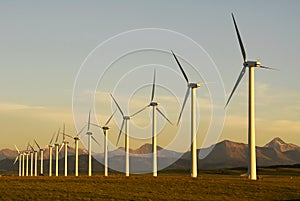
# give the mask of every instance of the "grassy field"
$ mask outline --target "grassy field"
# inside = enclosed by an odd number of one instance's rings
[[[239,176],[241,170],[221,171],[206,171],[201,173],[197,179],[190,178],[188,174],[173,172],[161,172],[158,177],[154,178],[150,175],[134,175],[127,178],[121,174],[115,174],[105,177],[98,175],[90,177],[85,176],[75,177],[71,176],[65,177],[61,176],[57,177],[30,177],[4,176],[0,177],[0,200],[295,200],[300,199],[300,170],[265,170],[261,169],[260,174],[265,174],[258,181],[250,181]]]

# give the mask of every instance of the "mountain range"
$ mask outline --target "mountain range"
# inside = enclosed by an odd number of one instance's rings
[[[214,145],[213,150],[203,159],[198,159],[199,169],[219,169],[226,168],[247,167],[247,161],[248,145],[246,144],[225,140]],[[260,147],[256,146],[257,163],[258,167],[272,166],[277,165],[289,165],[300,164],[300,146],[293,144],[284,142],[280,137],[276,137],[264,146]],[[162,165],[166,164],[167,169],[189,169],[190,165],[190,152],[182,153],[170,150],[163,149],[162,147],[158,147],[158,163]],[[135,172],[139,172],[139,170],[134,168],[146,166],[151,169],[151,154],[152,148],[151,144],[145,144],[137,149],[130,149],[131,167]],[[2,149],[0,152],[0,173],[2,174],[8,172],[17,172],[18,166],[17,164],[13,165],[14,160],[17,155],[16,151],[8,149]],[[119,149],[109,152],[109,163],[110,167],[120,167],[124,166],[124,148],[120,147]],[[86,150],[80,149],[79,153],[80,153],[79,165],[82,172],[86,172],[87,160]],[[97,161],[103,162],[103,154],[95,154],[94,157],[98,160],[94,160],[93,168],[95,172],[103,170],[103,165]],[[70,165],[74,163],[74,149],[70,147],[68,153],[68,159]],[[59,166],[63,171],[63,154],[61,153],[60,159],[61,161]],[[48,160],[44,160],[46,173],[47,172]],[[48,152],[46,149],[44,158],[48,159]],[[69,172],[73,172],[73,166],[69,165]],[[198,152],[205,151],[211,147],[209,147],[202,150],[197,150]]]

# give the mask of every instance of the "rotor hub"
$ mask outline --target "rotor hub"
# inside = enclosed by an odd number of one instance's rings
[[[126,120],[130,120],[130,116],[124,116],[124,118],[122,119]]]
[[[152,102],[151,101],[150,106],[158,106],[160,104],[157,102]]]
[[[104,130],[109,130],[110,128],[111,127],[105,126],[101,128]]]
[[[245,61],[243,64],[244,67],[260,67],[261,66],[261,62],[259,61]]]
[[[189,82],[188,87],[193,88],[200,88],[200,84],[198,83],[190,83]]]

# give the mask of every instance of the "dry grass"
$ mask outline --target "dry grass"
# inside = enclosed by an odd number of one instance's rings
[[[149,175],[138,175],[127,178],[119,174],[110,175],[109,177],[97,176],[88,177],[86,176],[75,177],[71,176],[65,177],[28,177],[6,176],[0,177],[0,199],[3,200],[293,200],[300,199],[300,176],[265,176],[262,180],[250,181],[237,175],[225,175],[206,173],[202,173],[200,177],[196,179],[190,178],[187,174],[167,173],[162,173],[156,179]]]

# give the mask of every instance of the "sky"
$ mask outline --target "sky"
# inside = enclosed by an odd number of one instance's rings
[[[12,1],[0,2],[1,47],[0,52],[0,137],[0,148],[13,148],[14,143],[21,149],[25,149],[28,142],[35,139],[42,145],[48,144],[53,133],[65,123],[68,134],[75,135],[83,124],[76,125],[76,119],[73,115],[73,96],[77,78],[89,56],[101,43],[121,33],[135,29],[154,28],[168,30],[185,35],[200,45],[210,57],[217,68],[221,78],[227,98],[241,70],[242,58],[231,17],[231,12],[235,15],[249,59],[259,60],[265,65],[280,69],[280,71],[256,69],[255,74],[256,94],[256,142],[260,147],[277,136],[285,141],[300,145],[300,107],[298,53],[300,42],[299,10],[300,6],[299,1],[189,1],[40,1]],[[96,86],[95,109],[98,122],[103,124],[115,108],[108,94],[113,92],[123,108],[131,96],[133,111],[145,105],[149,99],[154,66],[150,66],[149,71],[139,74],[125,74],[130,71],[130,64],[139,59],[129,57],[122,62],[127,62],[122,72],[118,70],[124,63],[112,65],[103,82]],[[224,126],[217,141],[229,140],[247,143],[247,74],[246,74],[226,110]],[[185,92],[185,82],[170,54],[170,60],[166,63],[174,68],[174,78],[157,66],[157,79],[161,82],[181,84],[175,94],[162,86],[158,87],[157,93],[162,109],[175,125]],[[204,87],[202,91],[197,90],[198,112],[200,119],[197,141],[200,148],[211,119],[211,111],[208,88]],[[172,142],[172,133],[181,129],[167,124],[160,116],[158,128],[162,131],[158,138],[158,145],[164,146]],[[132,123],[150,132],[150,113],[145,112],[131,121]],[[115,144],[121,120],[120,114],[116,112],[110,135],[111,144]],[[141,82],[146,79],[148,85],[136,89],[136,93],[128,94],[135,82]],[[132,148],[136,148],[151,139],[142,140],[137,138],[131,142]],[[176,51],[180,53],[180,48],[188,49],[183,42],[178,41]],[[188,124],[189,108],[183,114],[183,121]],[[193,70],[185,63],[188,75],[194,78]],[[113,54],[113,50],[104,52],[101,56],[108,58]],[[188,140],[188,125],[182,131]],[[100,71],[104,71],[107,67],[99,66]],[[185,51],[195,56],[196,52]],[[84,118],[89,114],[85,109]],[[142,55],[139,61],[144,61]],[[167,57],[161,57],[164,62]],[[133,127],[132,134],[136,133]],[[152,58],[158,58],[155,54]]]

